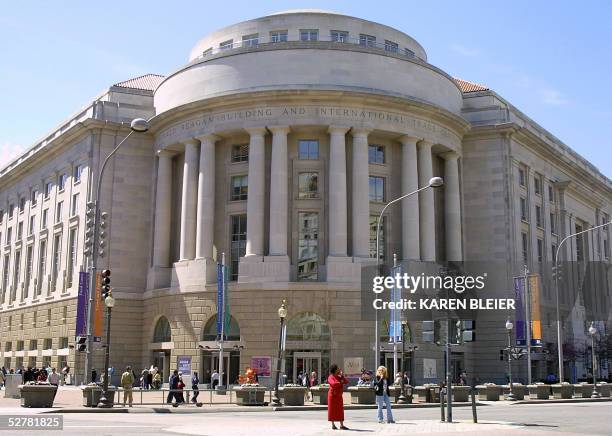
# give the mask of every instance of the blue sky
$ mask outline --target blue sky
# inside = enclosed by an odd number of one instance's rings
[[[190,49],[204,35],[222,26],[279,11],[298,8],[317,8],[331,10],[383,23],[404,31],[423,45],[431,63],[458,77],[487,85],[593,163],[605,174],[612,179],[612,159],[610,149],[612,134],[612,24],[612,2],[604,0],[580,2],[560,1],[384,1],[242,1],[220,2],[188,1],[106,1],[101,2],[61,1],[4,2],[0,14],[0,164],[5,163],[86,104],[111,84],[149,72],[166,74],[186,62]]]

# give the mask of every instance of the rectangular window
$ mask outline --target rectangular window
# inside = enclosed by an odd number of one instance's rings
[[[71,206],[71,216],[76,216],[78,213],[79,193],[76,193],[72,195]]]
[[[299,150],[298,151],[298,155],[299,159],[304,160],[317,160],[319,157],[319,144],[318,140],[299,140],[298,143]]]
[[[399,49],[399,48],[398,44],[392,41],[386,40],[385,41],[385,51],[396,53],[398,53]]]
[[[528,221],[527,214],[527,202],[526,198],[521,197],[520,200],[520,206],[521,220],[526,222]]]
[[[56,211],[55,222],[58,223],[62,221],[62,217],[63,201],[59,201],[57,204]]]
[[[245,47],[249,47],[258,45],[259,41],[259,35],[257,34],[249,34],[251,35],[246,35],[242,37],[242,46]]]
[[[16,292],[18,285],[20,281],[20,273],[21,251],[17,250],[15,253],[14,263],[13,278],[12,290],[13,290],[11,297],[11,301],[15,301],[16,297]]]
[[[41,294],[43,281],[45,280],[46,270],[46,252],[47,246],[46,248],[47,243],[46,239],[40,241],[39,249],[38,266],[38,271],[37,278],[38,276],[37,287],[37,295]]]
[[[584,259],[583,235],[581,233],[580,235],[576,235],[576,257],[577,261],[583,261]],[[583,231],[583,229],[581,225],[576,225],[575,228],[575,233],[578,233]]]
[[[342,31],[332,30],[330,33],[330,37],[331,41],[336,42],[348,42],[348,32],[344,31]]]
[[[306,172],[304,173],[300,173],[298,177],[298,199],[305,199],[318,198],[318,172]]]
[[[29,350],[37,350],[38,348],[38,341],[35,339],[31,339],[30,341],[30,345]]]
[[[368,159],[370,164],[385,164],[385,150],[384,146],[376,145],[369,145],[368,150]]]
[[[369,238],[369,258],[376,258],[376,232],[377,222],[378,216],[374,215],[370,215],[369,220],[370,237]],[[379,243],[380,259],[383,260],[385,259],[385,227],[386,217],[383,216],[380,226]]]
[[[12,240],[12,227],[8,227],[6,235],[6,242],[5,240],[6,245],[7,245],[11,244]]]
[[[16,346],[16,351],[24,351],[24,341],[22,340],[18,340]]]
[[[23,233],[23,222],[19,222],[17,226],[17,239],[15,240],[19,241],[22,239]]]
[[[383,177],[369,176],[369,197],[370,201],[375,202],[385,202],[385,180]]]
[[[318,30],[314,29],[302,29],[304,30],[300,30],[300,40],[303,41],[317,41],[318,39]]]
[[[288,39],[288,33],[285,29],[284,31],[276,31],[270,32],[270,41],[274,43],[279,42],[286,42]]]
[[[551,232],[552,234],[556,234],[556,214],[554,213],[550,213],[550,226]]]
[[[525,171],[523,168],[519,168],[519,185],[525,187],[525,181],[526,183],[525,176]]]
[[[233,40],[231,39],[223,42],[221,42],[219,46],[220,50],[225,50],[232,49],[233,47]]]
[[[297,274],[298,280],[318,280],[318,245],[319,223],[319,214],[315,212],[298,212],[298,251]]]
[[[12,351],[12,342],[6,342],[5,345],[4,350],[5,352],[9,352]],[[9,369],[8,367],[7,369]]]
[[[0,210],[0,224],[2,224],[4,219],[4,210]]]
[[[248,196],[248,175],[243,175],[241,176],[233,176],[231,179],[231,201],[247,200]]]
[[[236,144],[232,146],[231,161],[232,163],[241,162],[248,162],[249,150],[249,144]]]
[[[65,188],[67,177],[68,176],[64,173],[65,174],[61,174],[58,179],[58,187],[59,191],[63,191]]]
[[[3,293],[7,292],[9,281],[9,265],[10,259],[9,254],[4,255],[3,270]]]
[[[609,246],[608,241],[607,239],[603,239],[603,242],[604,258],[607,259],[609,258]]]
[[[77,165],[76,165],[73,170],[73,183],[77,183],[80,182],[83,169],[83,165],[79,165],[81,164]]]
[[[44,191],[44,199],[49,199],[50,197],[53,185],[52,182],[48,182],[45,184]]]
[[[19,202],[19,213],[23,213],[25,209],[26,199],[25,197],[20,197]]]
[[[48,225],[48,209],[44,209],[42,212],[41,225],[41,229],[46,229]]]
[[[535,207],[535,214],[536,222],[536,226],[541,227],[542,227],[542,219],[541,206],[537,205]]]
[[[542,263],[543,261],[543,240],[539,238],[537,240],[537,257],[538,263]]]
[[[405,55],[410,57],[414,57],[415,55],[413,51],[407,48],[404,48],[404,53]]]
[[[57,278],[60,270],[61,254],[61,233],[56,235],[54,239],[53,256],[53,262],[52,277]]]
[[[534,188],[535,194],[540,195],[541,195],[542,191],[542,183],[541,176],[537,175],[535,175],[534,180]]]
[[[70,287],[72,286],[72,277],[74,273],[76,267],[77,257],[77,228],[71,228],[69,235],[69,261],[67,275],[67,286]]]
[[[555,196],[554,189],[552,185],[549,185],[548,188],[549,201],[550,203],[554,203],[555,201]]]
[[[50,338],[45,338],[43,344],[43,349],[48,350],[53,348],[52,345],[52,339]]]
[[[38,191],[37,189],[33,189],[31,193],[31,207],[35,207],[37,204]]]
[[[14,215],[15,204],[14,206],[14,204],[10,204],[9,207],[9,219],[12,219]]]
[[[58,348],[63,349],[69,348],[68,347],[68,337],[60,337],[59,340],[59,344]]]
[[[522,241],[521,239],[522,245],[522,253],[523,261],[526,265],[528,262],[528,257],[529,259],[528,252],[528,237],[527,233],[523,232],[521,234]]]
[[[239,267],[239,259],[245,255],[246,251],[247,214],[241,215],[231,215],[231,238],[230,261],[230,280],[235,281],[238,279]]]
[[[29,286],[33,271],[33,246],[31,245],[27,247],[26,256],[25,287],[24,285],[23,299],[28,298],[29,294]]]
[[[33,235],[35,231],[35,224],[36,218],[35,216],[31,216],[29,220],[28,233],[28,235]]]
[[[364,34],[360,34],[359,38],[360,44],[361,45],[369,47],[375,47],[376,43],[376,37],[370,35]]]

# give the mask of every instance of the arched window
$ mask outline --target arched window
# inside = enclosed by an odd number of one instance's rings
[[[169,322],[165,316],[161,316],[158,320],[155,326],[153,338],[153,342],[157,343],[164,342],[171,342],[171,330]]]
[[[202,341],[214,341],[218,339],[217,330],[217,315],[213,315],[207,322],[203,330],[202,335]],[[234,317],[230,316],[229,329],[224,330],[225,340],[234,341],[240,341],[240,329],[238,324]]]
[[[287,324],[287,341],[330,341],[330,331],[328,326],[324,319],[315,313],[309,312],[303,312],[293,317]]]

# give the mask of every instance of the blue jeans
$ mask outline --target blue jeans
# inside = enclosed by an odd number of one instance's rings
[[[378,415],[378,420],[383,422],[383,405],[386,406],[387,414],[387,422],[391,422],[394,421],[392,413],[391,405],[389,397],[385,392],[382,396],[376,396],[377,409]]]

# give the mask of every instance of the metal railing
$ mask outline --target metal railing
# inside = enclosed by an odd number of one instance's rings
[[[132,391],[133,404],[156,406],[177,403],[181,406],[222,405],[226,404],[228,405],[235,404],[236,397],[232,387],[225,389],[224,394],[214,389],[170,389],[166,388],[154,389],[149,389],[133,388]],[[114,404],[118,406],[123,404],[125,396],[125,389],[120,387],[112,388],[116,393]],[[274,392],[274,389],[266,389],[264,399],[268,404],[271,403]],[[194,392],[198,392],[196,403],[191,402]],[[177,400],[183,394],[183,401]],[[169,394],[173,394],[170,399]]]

